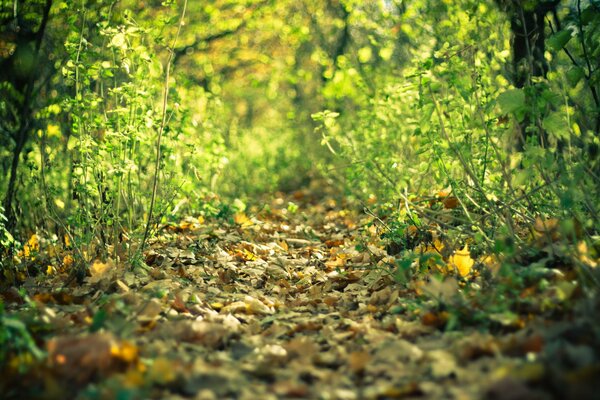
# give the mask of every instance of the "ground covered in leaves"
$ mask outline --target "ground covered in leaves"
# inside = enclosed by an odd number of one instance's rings
[[[221,219],[188,218],[180,223],[163,227],[144,255],[147,269],[130,270],[110,262],[95,261],[83,283],[64,286],[65,274],[52,274],[52,257],[38,265],[49,270],[25,280],[24,289],[7,288],[2,294],[5,310],[2,321],[5,360],[0,381],[1,398],[37,398],[134,399],[139,398],[254,399],[312,398],[317,399],[529,399],[598,398],[600,383],[598,301],[586,297],[573,272],[573,263],[546,252],[523,263],[529,274],[502,274],[489,257],[475,258],[464,248],[441,252],[433,237],[412,246],[415,253],[440,252],[427,270],[403,276],[401,256],[381,242],[381,227],[366,213],[344,209],[334,198],[315,199],[305,190],[289,196],[279,196],[261,209],[236,214],[229,223]]]

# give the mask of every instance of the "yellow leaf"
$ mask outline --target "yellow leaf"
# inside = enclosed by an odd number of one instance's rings
[[[59,126],[54,124],[48,124],[47,127],[47,133],[48,137],[60,137],[61,131]]]
[[[474,264],[474,260],[470,257],[470,253],[468,249],[468,245],[464,245],[466,246],[461,250],[456,251],[449,259],[449,264],[455,267],[459,274],[463,277],[469,275]]]
[[[254,253],[246,249],[239,249],[235,254],[236,257],[243,261],[256,261],[258,258]]]
[[[243,213],[236,213],[234,216],[234,222],[239,225],[243,227],[245,227],[253,225],[253,224],[250,218]]]
[[[133,362],[137,361],[138,355],[138,348],[133,344],[127,341],[123,341],[123,342],[116,344],[111,345],[111,354],[113,357],[121,360],[128,364],[132,364]]]
[[[141,387],[145,382],[143,371],[140,369],[128,369],[122,377],[123,381],[123,385],[128,388],[133,389]]]
[[[69,268],[73,265],[74,261],[74,258],[70,255],[65,255],[63,259],[63,264],[65,268]]]
[[[600,260],[594,260],[592,255],[589,250],[587,245],[586,242],[582,241],[577,244],[577,251],[578,249],[579,257],[580,261],[590,267],[595,268],[597,267]]]
[[[94,276],[101,275],[105,273],[110,267],[111,266],[107,263],[103,263],[98,260],[96,260],[91,267],[90,270],[91,275]]]
[[[441,253],[445,246],[443,242],[438,238],[434,238],[432,245],[438,253]]]
[[[177,378],[177,374],[175,365],[168,359],[163,357],[159,357],[153,363],[149,370],[149,376],[150,380],[162,384],[166,384],[173,381]]]
[[[90,273],[91,277],[88,278],[90,283],[95,284],[114,275],[115,271],[115,264],[111,261],[104,263],[96,259],[90,268]]]
[[[39,242],[38,238],[36,234],[33,234],[25,245],[24,244],[23,251],[20,253],[26,257],[32,258],[34,254],[34,253],[38,252],[40,248],[39,246]]]

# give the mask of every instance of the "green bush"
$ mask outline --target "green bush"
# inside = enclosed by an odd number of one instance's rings
[[[582,125],[591,126],[599,111],[593,109],[594,80],[584,82],[573,75],[570,83],[562,79],[559,71],[572,71],[571,61],[558,52],[565,43],[554,45],[559,34],[549,37],[549,50],[553,60],[547,79],[536,78],[529,87],[515,88],[508,81],[511,50],[507,16],[491,4],[465,0],[456,2],[409,2],[396,21],[408,36],[407,41],[397,46],[406,46],[413,57],[411,62],[399,66],[401,72],[392,78],[388,76],[359,112],[338,111],[315,114],[325,143],[339,156],[338,168],[343,168],[348,190],[365,204],[369,198],[376,198],[380,206],[396,208],[395,217],[406,224],[414,224],[415,215],[443,230],[455,247],[469,238],[490,251],[500,239],[507,236],[517,241],[524,240],[535,219],[559,218],[564,224],[565,236],[574,236],[573,222],[583,225],[584,235],[578,239],[590,241],[598,227],[598,158],[589,150],[597,147],[598,136],[592,128],[582,132]],[[585,63],[583,47],[594,52],[593,22],[588,22],[589,26],[573,44]],[[448,208],[439,196],[441,190],[455,198],[455,204]],[[531,133],[527,144],[519,146],[519,131],[522,127]],[[590,21],[596,21],[598,10],[590,4],[587,9]],[[576,24],[578,16],[564,17],[571,24]],[[379,71],[373,70],[373,77],[365,76],[361,80],[375,79]],[[421,19],[420,25],[411,24],[416,16]],[[537,137],[544,137],[541,145]]]

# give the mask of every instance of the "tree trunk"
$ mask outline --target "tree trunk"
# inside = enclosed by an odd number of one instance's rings
[[[18,40],[19,45],[24,47],[29,46],[33,46],[33,60],[31,69],[27,70],[24,76],[15,73],[2,76],[3,80],[6,80],[12,83],[13,87],[22,93],[22,100],[18,120],[19,127],[14,133],[13,138],[15,142],[8,186],[3,203],[5,210],[7,221],[7,229],[12,232],[16,226],[16,215],[13,204],[16,198],[18,170],[21,156],[30,137],[31,122],[33,112],[34,90],[35,82],[39,75],[39,67],[41,47],[42,42],[50,15],[53,0],[46,0],[42,13],[39,27],[34,34],[27,34],[27,41]],[[2,67],[14,72],[18,70],[18,65],[19,61],[17,57],[11,57],[3,63]],[[19,49],[14,53],[17,54]]]
[[[543,0],[537,1],[535,5],[527,4],[517,0],[505,1],[497,0],[510,15],[512,40],[512,65],[513,69],[512,80],[514,85],[518,88],[525,88],[531,86],[535,78],[545,78],[548,71],[548,66],[544,56],[545,50],[545,28],[544,19],[547,13],[554,11],[560,0],[545,1]],[[544,146],[547,142],[546,136],[541,126],[536,120],[536,110],[530,110],[525,117],[520,126],[520,136],[517,141],[517,150],[522,150],[528,138],[537,135],[537,140],[540,145]],[[533,125],[535,129],[529,129]]]
[[[16,213],[13,207],[13,201],[16,197],[16,189],[19,161],[20,163],[20,157],[24,148],[25,144],[28,140],[27,126],[25,126],[19,130],[18,137],[20,138],[13,151],[13,156],[11,165],[10,176],[7,191],[4,200],[4,204],[3,204],[7,220],[6,226],[7,230],[11,231],[15,228],[17,220],[16,217]]]

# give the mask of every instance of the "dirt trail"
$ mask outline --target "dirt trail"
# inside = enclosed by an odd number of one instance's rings
[[[117,398],[276,399],[286,398],[345,399],[429,398],[434,399],[534,399],[559,398],[548,379],[556,375],[540,355],[548,338],[560,336],[566,328],[554,323],[551,329],[516,329],[492,334],[467,327],[458,331],[444,332],[444,313],[426,312],[415,292],[395,283],[381,261],[388,255],[368,239],[367,218],[339,207],[333,198],[311,203],[306,192],[297,192],[293,198],[278,198],[255,215],[238,213],[231,224],[194,218],[164,228],[146,255],[147,273],[131,272],[109,263],[95,263],[84,285],[59,293],[30,288],[53,338],[45,343],[49,358],[25,378],[7,377],[2,385],[9,398],[23,395],[51,398]],[[572,347],[574,360],[589,350],[580,345]],[[563,391],[560,396],[573,397],[578,391]],[[572,382],[589,382],[587,378],[577,375]],[[441,287],[440,291],[459,290],[455,287]],[[576,373],[596,373],[593,369]]]

